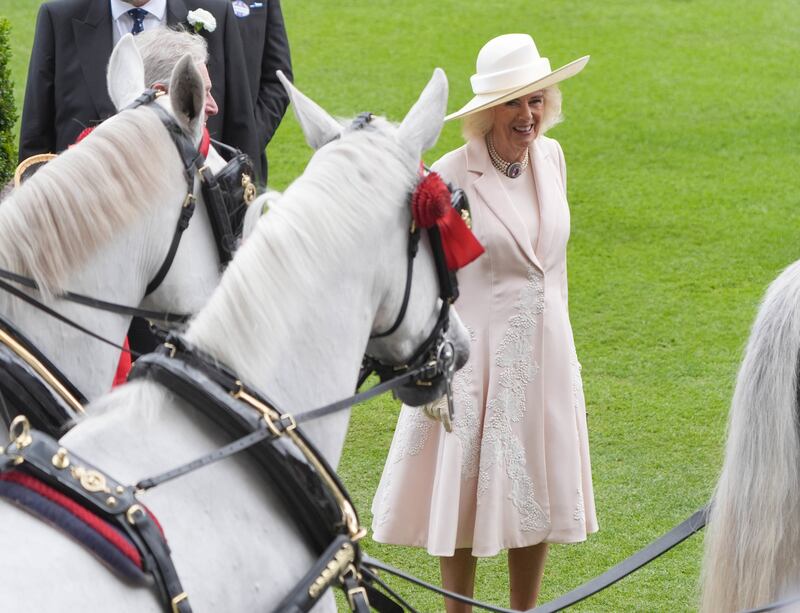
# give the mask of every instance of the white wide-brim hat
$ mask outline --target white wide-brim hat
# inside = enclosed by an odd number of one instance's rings
[[[459,110],[447,116],[445,120],[460,118],[547,87],[573,76],[582,70],[589,60],[591,56],[583,56],[554,71],[551,68],[548,58],[541,57],[531,36],[527,34],[506,34],[497,37],[486,43],[479,52],[476,64],[476,72],[470,80],[475,97]]]

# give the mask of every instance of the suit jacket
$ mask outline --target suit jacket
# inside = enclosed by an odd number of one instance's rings
[[[291,80],[293,79],[288,41],[279,0],[239,0],[238,5],[247,5],[247,11],[242,10],[236,13],[245,52],[245,57],[256,121],[256,126],[261,154],[260,163],[263,176],[267,177],[267,159],[265,149],[278,127],[288,104],[288,97],[275,72],[280,69]]]
[[[105,0],[51,0],[42,4],[38,14],[22,114],[19,154],[21,160],[38,153],[62,151],[72,144],[82,130],[116,113],[107,91],[106,68],[113,46],[112,20],[109,2]],[[229,0],[191,0],[192,8],[205,8],[215,16],[218,25],[213,33],[202,32],[208,43],[209,57],[208,68],[212,84],[212,93],[219,107],[219,114],[208,119],[208,127],[212,137],[239,148],[256,160],[261,156],[254,132],[255,121],[240,33]],[[188,10],[185,0],[167,0],[167,23],[171,26],[184,23]]]

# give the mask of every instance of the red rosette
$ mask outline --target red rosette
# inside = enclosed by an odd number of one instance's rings
[[[413,219],[419,228],[430,228],[440,218],[445,215],[450,207],[450,193],[447,186],[438,174],[431,172],[419,182],[412,197],[411,206]]]
[[[413,219],[418,227],[428,229],[435,225],[439,232],[447,266],[450,271],[455,271],[465,266],[484,253],[484,249],[466,224],[457,210],[451,206],[451,193],[444,181],[437,173],[431,172],[420,181],[412,197],[411,205]]]

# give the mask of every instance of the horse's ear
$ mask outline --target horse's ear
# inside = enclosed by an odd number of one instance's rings
[[[116,109],[120,110],[126,107],[136,99],[145,88],[144,66],[141,56],[131,34],[125,34],[113,50],[109,60],[107,71],[107,81],[109,95]]]
[[[398,139],[410,149],[416,158],[433,146],[437,140],[443,125],[447,102],[448,90],[448,84],[446,76],[442,69],[436,68],[429,82],[414,105],[410,110],[399,127],[398,132]]]
[[[204,113],[205,99],[205,86],[202,76],[197,68],[191,55],[187,53],[178,61],[173,70],[170,81],[169,90],[170,103],[175,117],[181,127],[189,134],[198,135],[205,119]]]
[[[288,94],[294,110],[295,115],[305,136],[307,142],[315,151],[341,135],[343,127],[321,107],[299,91],[286,77],[279,69],[276,73]]]

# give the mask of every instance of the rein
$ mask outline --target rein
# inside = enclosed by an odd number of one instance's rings
[[[264,417],[266,428],[261,428],[234,441],[210,453],[159,475],[139,481],[135,486],[137,490],[143,491],[194,471],[240,452],[264,440],[278,437],[298,425],[334,414],[389,391],[396,389],[419,376],[431,376],[437,365],[425,364],[364,391],[295,416],[287,413],[280,414],[278,420],[266,413]],[[272,408],[271,403],[263,398],[259,393],[245,387],[238,379],[232,378],[233,388],[227,390],[235,399],[237,394],[242,398],[248,397],[259,404]],[[144,377],[143,368],[145,372],[164,366],[163,358],[156,358],[157,354],[149,354],[139,359],[135,371],[130,374],[132,379]],[[172,336],[164,346],[161,355],[166,351],[172,359],[177,355],[177,347],[172,343],[177,340]]]
[[[185,323],[190,319],[190,314],[171,313],[138,308],[106,301],[77,293],[67,291],[58,295],[58,298],[95,309],[118,314],[140,317],[145,319],[169,323]],[[5,279],[19,284],[25,287],[39,291],[39,286],[34,279],[9,271],[0,269],[0,279]],[[0,288],[11,293],[7,284],[2,282]],[[36,301],[29,303],[41,309],[43,303]]]

